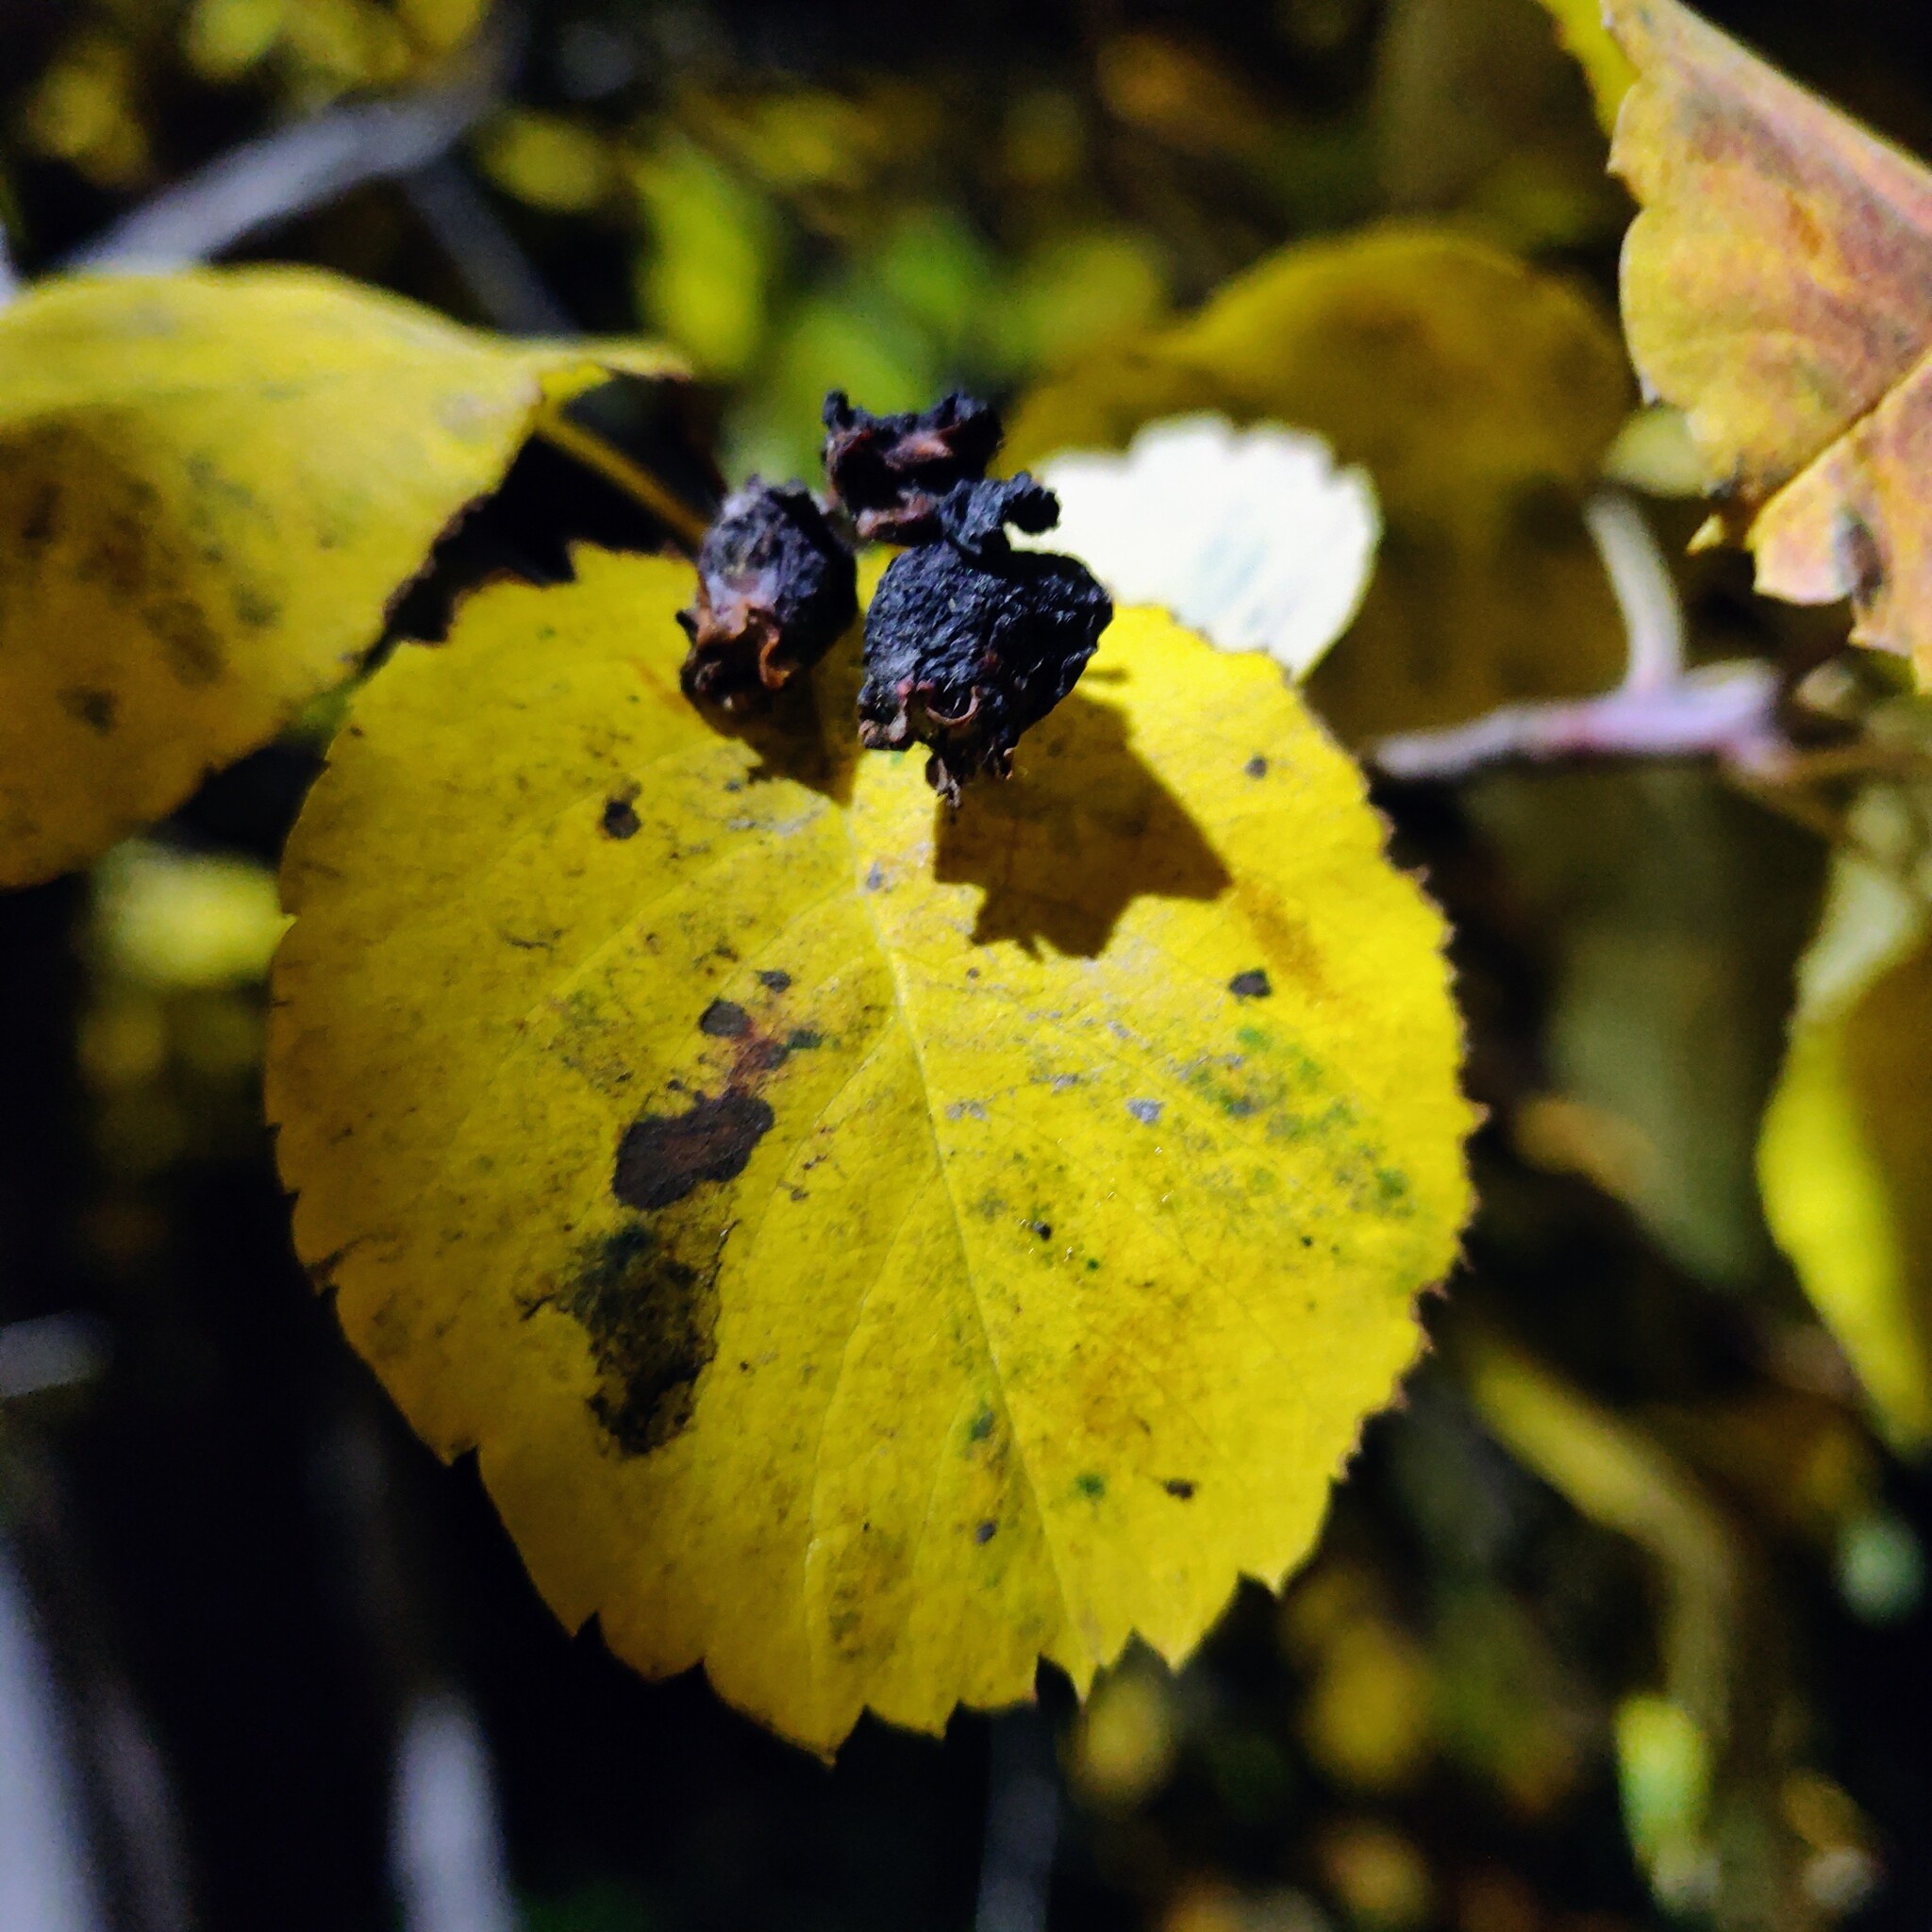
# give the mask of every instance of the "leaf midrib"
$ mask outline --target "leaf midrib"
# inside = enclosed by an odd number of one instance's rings
[[[1000,1408],[1012,1441],[1015,1457],[1040,1521],[1042,1539],[1066,1622],[1075,1636],[1081,1636],[1074,1605],[1040,1483],[1032,1468],[1014,1416],[999,1358],[993,1345],[950,1171],[933,1120],[933,1090],[922,1040],[911,1019],[899,956],[888,942],[862,888],[855,887],[855,892],[892,984],[894,1016],[908,1041],[924,1102],[922,1111],[935,1165],[944,1191],[965,1276]],[[850,878],[858,880],[860,854],[853,835],[849,808],[837,813],[851,859]]]

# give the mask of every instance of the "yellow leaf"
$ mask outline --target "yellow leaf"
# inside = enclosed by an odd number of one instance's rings
[[[1864,858],[1845,854],[1839,858],[1825,917],[1804,964],[1786,1062],[1764,1123],[1757,1160],[1767,1219],[1814,1306],[1849,1357],[1887,1436],[1903,1452],[1932,1446],[1932,1124],[1923,1102],[1932,1072],[1932,947],[1924,906]],[[1861,824],[1884,836],[1874,792],[1863,804]]]
[[[1308,692],[1322,713],[1350,739],[1465,722],[1508,701],[1591,692],[1614,684],[1624,663],[1624,628],[1579,508],[1630,401],[1624,358],[1611,325],[1571,286],[1452,231],[1413,225],[1287,249],[1229,283],[1196,317],[1097,355],[1022,400],[1005,457],[1011,467],[1038,466],[1058,450],[1123,448],[1146,422],[1204,409],[1319,432],[1343,462],[1366,467],[1381,500],[1388,538],[1359,617],[1313,674]]]
[[[497,342],[400,301],[308,271],[273,269],[47,282],[0,315],[0,887],[45,878],[89,859],[127,831],[173,810],[208,773],[268,741],[308,701],[352,672],[381,632],[386,608],[459,511],[496,485],[531,426],[546,379],[572,380],[587,367],[669,375],[668,358],[636,345]]]
[[[791,1738],[828,1752],[866,1707],[934,1730],[954,1708],[1025,1698],[1043,1655],[1084,1688],[1136,1630],[1170,1660],[1193,1645],[1243,1574],[1275,1584],[1307,1553],[1338,1468],[1418,1348],[1412,1298],[1450,1265],[1468,1199],[1441,919],[1385,858],[1360,779],[1263,658],[1222,655],[1150,609],[1119,616],[1078,691],[1022,742],[1014,779],[975,788],[956,818],[936,808],[917,758],[851,753],[856,664],[841,651],[817,673],[814,728],[746,741],[716,732],[676,692],[688,570],[585,552],[571,588],[494,588],[470,604],[446,649],[407,650],[362,691],[290,843],[268,1084],[302,1255],[333,1288],[341,1322],[421,1432],[445,1457],[471,1449],[541,1590],[571,1627],[596,1612],[614,1650],[654,1676],[704,1661],[722,1694]]]
[[[1756,553],[1758,589],[1801,605],[1854,601],[1854,640],[1916,657],[1922,683],[1932,676],[1932,554],[1923,499],[1924,451],[1932,433],[1932,329],[1924,294],[1932,267],[1932,174],[1761,61],[1674,0],[1607,0],[1609,27],[1640,73],[1620,116],[1610,161],[1641,207],[1626,236],[1622,267],[1623,308],[1632,357],[1652,392],[1687,411],[1708,489],[1721,504],[1704,537],[1742,538]]]
[[[479,159],[491,179],[507,192],[533,208],[555,213],[584,213],[598,207],[616,176],[611,156],[596,132],[565,116],[524,109],[503,112],[483,132],[478,142]]]
[[[1553,17],[1559,41],[1579,64],[1590,86],[1599,122],[1607,133],[1614,131],[1619,106],[1636,78],[1636,69],[1613,38],[1604,20],[1604,0],[1542,0],[1542,5]]]

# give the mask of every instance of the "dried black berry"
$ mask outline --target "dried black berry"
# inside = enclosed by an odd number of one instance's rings
[[[980,559],[1009,555],[1010,546],[1004,526],[1010,525],[1029,534],[1041,534],[1057,525],[1060,509],[1054,492],[1024,472],[1012,479],[958,484],[937,506],[938,533],[971,557]]]
[[[908,550],[891,561],[870,606],[865,633],[865,680],[858,699],[860,741],[870,748],[898,749],[916,740],[932,747],[926,780],[955,806],[962,785],[979,771],[1006,777],[1018,739],[1071,692],[1112,614],[1111,601],[1078,560],[1055,554],[1010,551],[1000,525],[1008,517],[1027,528],[1050,527],[1058,511],[1052,494],[1024,476],[1006,483],[982,483],[946,499],[946,522],[970,541],[941,541]]]
[[[687,695],[735,710],[751,708],[822,658],[858,614],[855,559],[811,495],[803,486],[771,486],[755,477],[727,499],[698,552],[698,591],[693,606],[677,616],[692,643],[680,675]]]
[[[981,480],[1004,435],[998,416],[990,407],[954,391],[925,412],[876,415],[851,405],[843,391],[833,391],[824,402],[824,466],[834,497],[852,516],[859,535],[866,540],[909,543],[929,541],[940,535],[939,505],[956,486]]]

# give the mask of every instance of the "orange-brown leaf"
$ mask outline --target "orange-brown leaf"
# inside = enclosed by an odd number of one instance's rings
[[[1607,0],[1607,25],[1640,73],[1620,114],[1610,162],[1642,206],[1624,244],[1622,302],[1632,356],[1648,388],[1687,411],[1720,511],[1707,534],[1741,538],[1756,551],[1759,589],[1801,604],[1854,599],[1857,641],[1917,656],[1923,676],[1932,676],[1932,533],[1919,486],[1932,444],[1932,175],[1671,0]]]

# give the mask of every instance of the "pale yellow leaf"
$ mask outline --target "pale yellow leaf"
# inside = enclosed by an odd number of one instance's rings
[[[1763,1124],[1757,1164],[1767,1219],[1815,1307],[1848,1357],[1887,1435],[1902,1451],[1920,1452],[1932,1443],[1932,1125],[1923,1101],[1932,1075],[1932,950],[1924,904],[1863,856],[1840,855],[1824,916],[1804,965],[1786,1061]],[[1886,842],[1887,796],[1874,790],[1857,808],[1860,829],[1873,842]]]
[[[1136,1631],[1169,1659],[1190,1650],[1244,1574],[1275,1584],[1307,1554],[1364,1414],[1384,1404],[1418,1347],[1413,1297],[1448,1270],[1467,1207],[1457,1035],[1434,908],[1388,860],[1359,777],[1264,658],[1222,655],[1151,609],[1121,614],[1077,691],[1021,742],[1016,776],[939,808],[914,758],[854,752],[852,647],[821,665],[806,715],[741,738],[719,733],[677,693],[688,570],[585,552],[570,588],[494,588],[470,604],[446,649],[407,649],[362,691],[291,841],[268,1080],[301,1251],[414,1426],[445,1457],[471,1450],[541,1591],[572,1627],[595,1612],[613,1649],[654,1676],[704,1662],[723,1695],[795,1740],[829,1751],[867,1707],[908,1726],[1028,1696],[1042,1655],[1084,1688]]]
[[[423,567],[434,541],[469,503],[495,487],[530,428],[549,379],[567,389],[589,368],[670,375],[675,366],[641,344],[501,342],[458,327],[411,305],[308,270],[261,269],[155,277],[77,278],[42,284],[0,315],[0,886],[42,879],[91,858],[123,834],[177,807],[208,773],[266,741],[310,698],[351,673],[379,636],[390,601]]]

